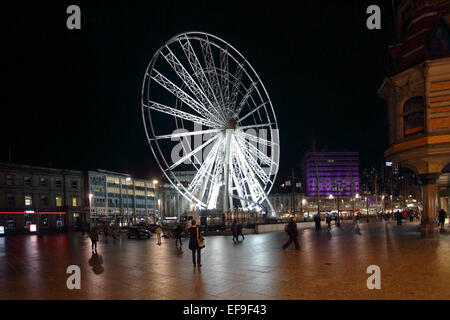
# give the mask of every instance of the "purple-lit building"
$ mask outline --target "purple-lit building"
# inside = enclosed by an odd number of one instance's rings
[[[316,196],[319,188],[319,196],[351,196],[359,192],[360,179],[359,178],[359,167],[358,152],[310,152],[306,154],[304,161],[307,191],[307,196]]]

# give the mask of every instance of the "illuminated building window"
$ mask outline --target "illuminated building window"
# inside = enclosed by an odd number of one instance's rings
[[[62,197],[60,196],[56,196],[56,206],[58,207],[62,206]]]
[[[409,99],[404,103],[403,108],[404,132],[404,136],[407,137],[412,135],[419,134],[424,132],[424,102],[422,96],[418,96]]]
[[[77,197],[72,197],[72,206],[75,207],[77,206]]]
[[[32,197],[29,195],[25,195],[25,206],[31,206],[32,204]]]

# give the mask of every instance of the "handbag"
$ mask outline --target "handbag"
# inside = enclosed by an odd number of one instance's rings
[[[199,227],[195,227],[197,228],[197,240],[199,248],[201,248],[201,249],[205,247],[205,243],[204,238],[199,236]]]

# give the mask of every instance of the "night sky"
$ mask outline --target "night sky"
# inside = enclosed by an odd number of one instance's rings
[[[301,158],[312,146],[313,138],[317,141],[317,150],[340,150],[359,151],[361,168],[380,163],[387,144],[386,103],[376,95],[387,70],[387,45],[392,43],[392,9],[389,1],[299,1],[270,6],[257,1],[255,5],[224,2],[214,2],[172,1],[112,4],[108,1],[59,1],[57,5],[27,3],[2,6],[2,111],[0,151],[0,161],[8,162],[8,145],[12,150],[12,162],[66,168],[83,170],[99,168],[128,173],[144,178],[152,178],[161,175],[146,140],[141,115],[140,98],[142,81],[147,64],[157,49],[173,36],[184,31],[197,30],[212,33],[232,44],[249,60],[261,78],[273,103],[281,135],[281,165],[279,177],[290,173],[291,166],[300,171]],[[382,30],[366,29],[366,7],[371,4],[380,5],[382,15]],[[80,5],[82,30],[66,29],[66,7],[72,4]]]

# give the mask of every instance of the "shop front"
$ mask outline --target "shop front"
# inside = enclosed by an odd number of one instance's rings
[[[33,234],[37,232],[42,233],[60,232],[65,231],[65,224],[66,212],[62,211],[48,212],[44,212],[29,210],[25,211],[8,211],[0,212],[0,226],[3,226],[3,235],[28,234]]]

